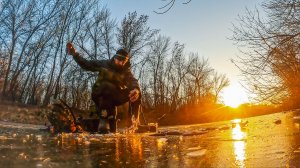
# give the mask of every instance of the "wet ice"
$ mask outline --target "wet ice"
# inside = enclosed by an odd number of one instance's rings
[[[233,167],[257,167],[257,165],[264,167],[284,167],[288,165],[291,167],[297,165],[300,153],[300,135],[294,113],[278,113],[264,116],[242,119],[240,123],[247,123],[241,125],[236,123],[233,125],[231,121],[185,126],[160,127],[157,134],[150,133],[136,134],[126,134],[122,133],[101,135],[99,134],[64,134],[52,135],[47,132],[43,132],[36,129],[26,129],[1,127],[0,132],[0,162],[8,167],[93,167],[110,165],[112,167],[220,167],[224,166]],[[277,124],[273,121],[281,120],[281,124]]]

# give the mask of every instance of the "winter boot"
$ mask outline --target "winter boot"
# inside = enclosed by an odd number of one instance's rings
[[[111,134],[112,133],[115,133],[117,128],[116,121],[117,110],[116,107],[114,107],[108,110],[108,121],[110,129]]]
[[[107,119],[108,121],[107,116],[107,112],[106,110],[102,110],[99,117],[98,133],[103,134],[107,134],[108,132],[108,131],[107,124],[108,126]]]
[[[117,128],[117,126],[115,116],[109,116],[108,118],[109,128],[110,126],[110,131],[111,133],[115,133]]]

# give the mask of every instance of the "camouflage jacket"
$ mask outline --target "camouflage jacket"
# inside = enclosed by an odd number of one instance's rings
[[[139,83],[138,85],[138,81],[132,74],[129,60],[124,66],[124,68],[120,69],[115,68],[114,65],[113,59],[105,60],[87,60],[82,57],[79,53],[76,53],[73,57],[75,61],[79,64],[79,66],[85,70],[91,71],[94,72],[98,72],[98,77],[92,89],[94,90],[101,85],[101,82],[105,80],[105,81],[109,81],[115,84],[121,88],[127,88],[131,90],[136,88],[136,89],[140,90]]]

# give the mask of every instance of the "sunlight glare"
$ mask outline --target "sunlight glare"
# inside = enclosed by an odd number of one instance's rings
[[[246,158],[245,155],[245,142],[243,141],[238,141],[234,142],[234,152],[236,157],[236,161],[240,168],[241,167],[245,167],[245,166],[244,162]]]
[[[234,83],[229,86],[225,88],[221,94],[221,102],[222,100],[225,105],[235,108],[242,104],[247,102],[248,100],[245,90],[239,83]]]
[[[237,124],[235,128],[232,129],[232,136],[233,140],[237,140],[233,142],[234,148],[234,152],[236,157],[236,161],[240,168],[241,167],[245,167],[245,166],[244,162],[246,158],[245,153],[245,141],[243,140],[246,136],[246,133],[242,131],[239,123],[240,121],[240,119],[237,119],[232,121],[235,122]]]
[[[239,124],[237,124],[235,128],[232,129],[232,138],[235,140],[243,140],[245,137],[245,133],[241,131],[241,128]]]
[[[241,123],[241,119],[236,119],[232,120],[232,122],[233,123],[238,124],[236,123]]]

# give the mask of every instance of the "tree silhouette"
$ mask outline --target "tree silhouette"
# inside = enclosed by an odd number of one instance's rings
[[[239,17],[239,24],[234,25],[233,30],[233,35],[232,39],[241,50],[242,54],[232,61],[240,68],[240,69],[251,91],[260,97],[256,100],[271,103],[287,103],[293,106],[299,104],[300,100],[299,95],[300,81],[298,80],[300,63],[300,37],[300,0],[270,0],[262,4],[266,17],[261,17],[261,14],[258,10],[252,11],[247,10],[245,15]]]

